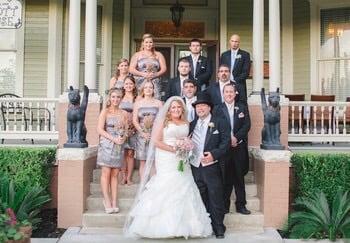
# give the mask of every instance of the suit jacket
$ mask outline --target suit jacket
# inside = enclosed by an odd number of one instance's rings
[[[246,143],[247,141],[248,135],[249,129],[250,131],[251,124],[249,112],[247,106],[241,102],[235,102],[234,121],[233,135],[237,138],[238,143],[241,144],[242,142]],[[224,119],[228,122],[230,123],[229,111],[225,103],[221,103],[221,104],[215,107],[213,114],[216,116],[218,116]]]
[[[213,70],[212,62],[205,57],[200,55],[197,62],[196,71],[196,75],[194,75],[194,73],[193,60],[191,55],[190,55],[183,58],[181,59],[187,59],[189,62],[191,67],[190,78],[191,79],[193,79],[197,81],[197,86],[200,87],[204,84],[207,86],[209,85],[209,81],[211,77]],[[196,78],[193,77],[195,76]]]
[[[248,133],[250,129],[251,124],[249,112],[248,108],[246,104],[241,102],[235,102],[234,121],[234,125],[233,134],[237,139],[238,144],[235,148],[231,147],[227,154],[225,155],[225,159],[228,163],[233,160],[242,165],[238,167],[241,168],[243,175],[247,173],[249,169],[249,164],[248,143],[247,141],[248,137]],[[224,119],[230,124],[230,119],[228,110],[226,104],[222,103],[215,108],[213,114]]]
[[[170,79],[168,82],[165,95],[164,97],[164,101],[165,101],[172,96],[181,96],[181,90],[180,77],[177,77]]]
[[[226,153],[230,146],[231,140],[229,123],[228,123],[223,119],[219,117],[216,117],[212,114],[210,122],[214,124],[214,127],[210,128],[208,127],[205,140],[204,148],[204,152],[210,152],[215,160],[222,161],[223,157]],[[192,134],[197,123],[198,119],[199,118],[196,119],[190,123],[190,134]]]
[[[220,105],[223,102],[222,95],[220,90],[220,86],[219,81],[215,81],[217,82],[211,84],[204,92],[205,92],[209,95],[214,106]],[[230,83],[235,85],[237,90],[239,94],[237,95],[236,96],[236,101],[239,100],[243,102],[246,102],[246,100],[244,96],[240,95],[242,91],[242,87],[237,85],[236,82],[231,81]]]
[[[243,50],[239,49],[237,52],[234,66],[232,72],[233,77],[237,84],[243,87],[242,89],[245,93],[245,97],[247,97],[246,80],[248,78],[250,70],[250,54],[247,52]],[[220,60],[220,64],[225,64],[231,67],[231,50],[229,50],[221,54]],[[240,54],[240,58],[237,57]]]

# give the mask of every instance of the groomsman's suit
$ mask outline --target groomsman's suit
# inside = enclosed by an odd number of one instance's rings
[[[210,164],[203,164],[199,158],[195,161],[191,162],[191,166],[194,179],[199,189],[202,199],[211,218],[213,230],[218,238],[224,238],[224,233],[226,228],[223,223],[225,211],[224,202],[224,191],[222,173],[220,163],[223,163],[223,158],[230,146],[230,132],[229,124],[222,118],[213,116],[209,114],[206,119],[202,120],[199,118],[190,123],[190,133],[192,137],[192,141],[196,144],[196,147],[199,151],[199,155],[201,155],[205,152],[210,152],[215,160]],[[193,104],[194,108],[196,105],[205,103],[212,107],[210,100],[207,94],[203,93],[197,94],[197,101]]]
[[[164,97],[164,101],[165,101],[169,98],[173,96],[181,96],[182,94],[182,90],[180,76],[173,78],[168,81],[166,92]]]
[[[220,64],[225,64],[231,67],[232,61],[233,56],[234,56],[234,65],[232,70],[230,70],[233,76],[233,80],[241,87],[238,89],[245,93],[240,93],[241,98],[242,100],[246,100],[247,99],[247,95],[246,80],[248,78],[250,70],[250,54],[244,50],[238,49],[236,54],[232,55],[232,50],[229,50],[223,53],[222,54],[220,58]]]
[[[220,81],[216,81],[216,82],[211,84],[205,91],[210,97],[211,100],[214,106],[216,106],[222,104],[223,100],[223,94],[221,90],[220,89]],[[242,88],[239,86],[237,86],[237,83],[233,81],[230,81],[230,83],[236,86],[236,89],[238,93],[238,95],[237,95],[242,102],[245,102],[244,98],[240,98],[242,97],[241,92],[243,92]]]
[[[225,102],[216,107],[213,115],[223,118],[230,123],[233,136],[237,138],[237,146],[235,147],[230,146],[229,150],[225,156],[225,165],[224,169],[225,173],[224,177],[224,181],[225,193],[224,191],[226,213],[228,213],[230,206],[230,198],[234,185],[236,196],[236,209],[238,212],[247,209],[245,208],[246,202],[246,196],[244,178],[249,169],[249,160],[247,138],[251,123],[248,108],[244,103],[235,101],[234,106],[232,125],[231,123],[230,115],[227,104]]]
[[[189,62],[191,67],[190,78],[191,79],[195,80],[200,92],[200,88],[204,85],[207,87],[209,85],[209,81],[211,77],[213,70],[212,62],[208,58],[201,55],[198,58],[196,66],[196,69],[194,70],[192,55],[190,55],[183,58],[181,59],[187,59]]]

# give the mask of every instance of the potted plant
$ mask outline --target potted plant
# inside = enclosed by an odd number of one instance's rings
[[[12,209],[11,208],[7,208],[5,212],[6,213],[0,214],[0,228],[2,229],[0,233],[0,242],[13,243],[30,243],[30,239],[32,231],[32,228],[30,222],[26,220],[21,222],[17,220],[16,216]]]

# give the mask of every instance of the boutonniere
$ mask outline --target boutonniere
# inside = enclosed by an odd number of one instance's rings
[[[239,110],[239,108],[240,107],[236,106],[234,107],[235,111]]]
[[[240,112],[238,116],[238,118],[244,118],[244,116],[245,116],[243,112]]]
[[[215,125],[213,122],[209,122],[208,126],[210,130],[211,133],[212,129],[216,126]]]
[[[242,57],[241,54],[237,54],[236,57],[236,59],[240,59]]]
[[[199,59],[198,58],[197,63],[201,63],[202,61],[203,60]]]

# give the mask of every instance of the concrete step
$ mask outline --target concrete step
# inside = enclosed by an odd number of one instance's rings
[[[129,186],[125,185],[119,185],[118,188],[118,196],[120,199],[127,198],[134,198],[136,194],[138,188],[138,184],[134,184]],[[257,196],[257,186],[256,184],[248,183],[250,184],[246,184],[246,196],[249,197],[253,197]],[[99,183],[92,182],[91,184],[90,182],[90,191],[91,195],[102,195],[101,188]],[[235,194],[233,191],[232,196],[232,198],[235,198]]]
[[[121,212],[117,214],[107,214],[100,210],[89,210],[83,214],[82,223],[83,227],[112,227],[123,228],[126,216],[126,212]],[[244,215],[236,213],[230,213],[225,215],[224,223],[227,227],[239,230],[247,229],[252,228],[263,228],[264,220],[264,215],[260,212],[252,211],[252,214],[248,215]]]
[[[245,183],[253,183],[255,182],[254,173],[253,171],[249,171],[245,177]],[[93,172],[93,182],[98,183],[100,182],[101,170],[102,169],[95,169]],[[138,170],[134,170],[133,172],[132,179],[134,183],[139,183],[140,181],[139,173]]]
[[[102,210],[104,209],[103,202],[102,204],[103,199],[101,195],[92,195],[87,198],[87,209],[90,210]],[[259,211],[260,209],[260,200],[256,197],[248,197],[247,200],[247,205],[246,205],[249,210]],[[119,199],[119,208],[123,211],[128,211],[132,205],[134,200],[133,198],[123,198]],[[231,205],[230,212],[235,212],[235,207],[234,200],[231,200]]]
[[[123,230],[122,228],[108,227],[82,227],[79,233],[85,235],[123,235]],[[232,233],[239,233],[246,232],[252,234],[258,234],[263,232],[263,228],[261,227],[247,227],[243,229],[237,228],[228,227],[227,226],[225,234]]]

